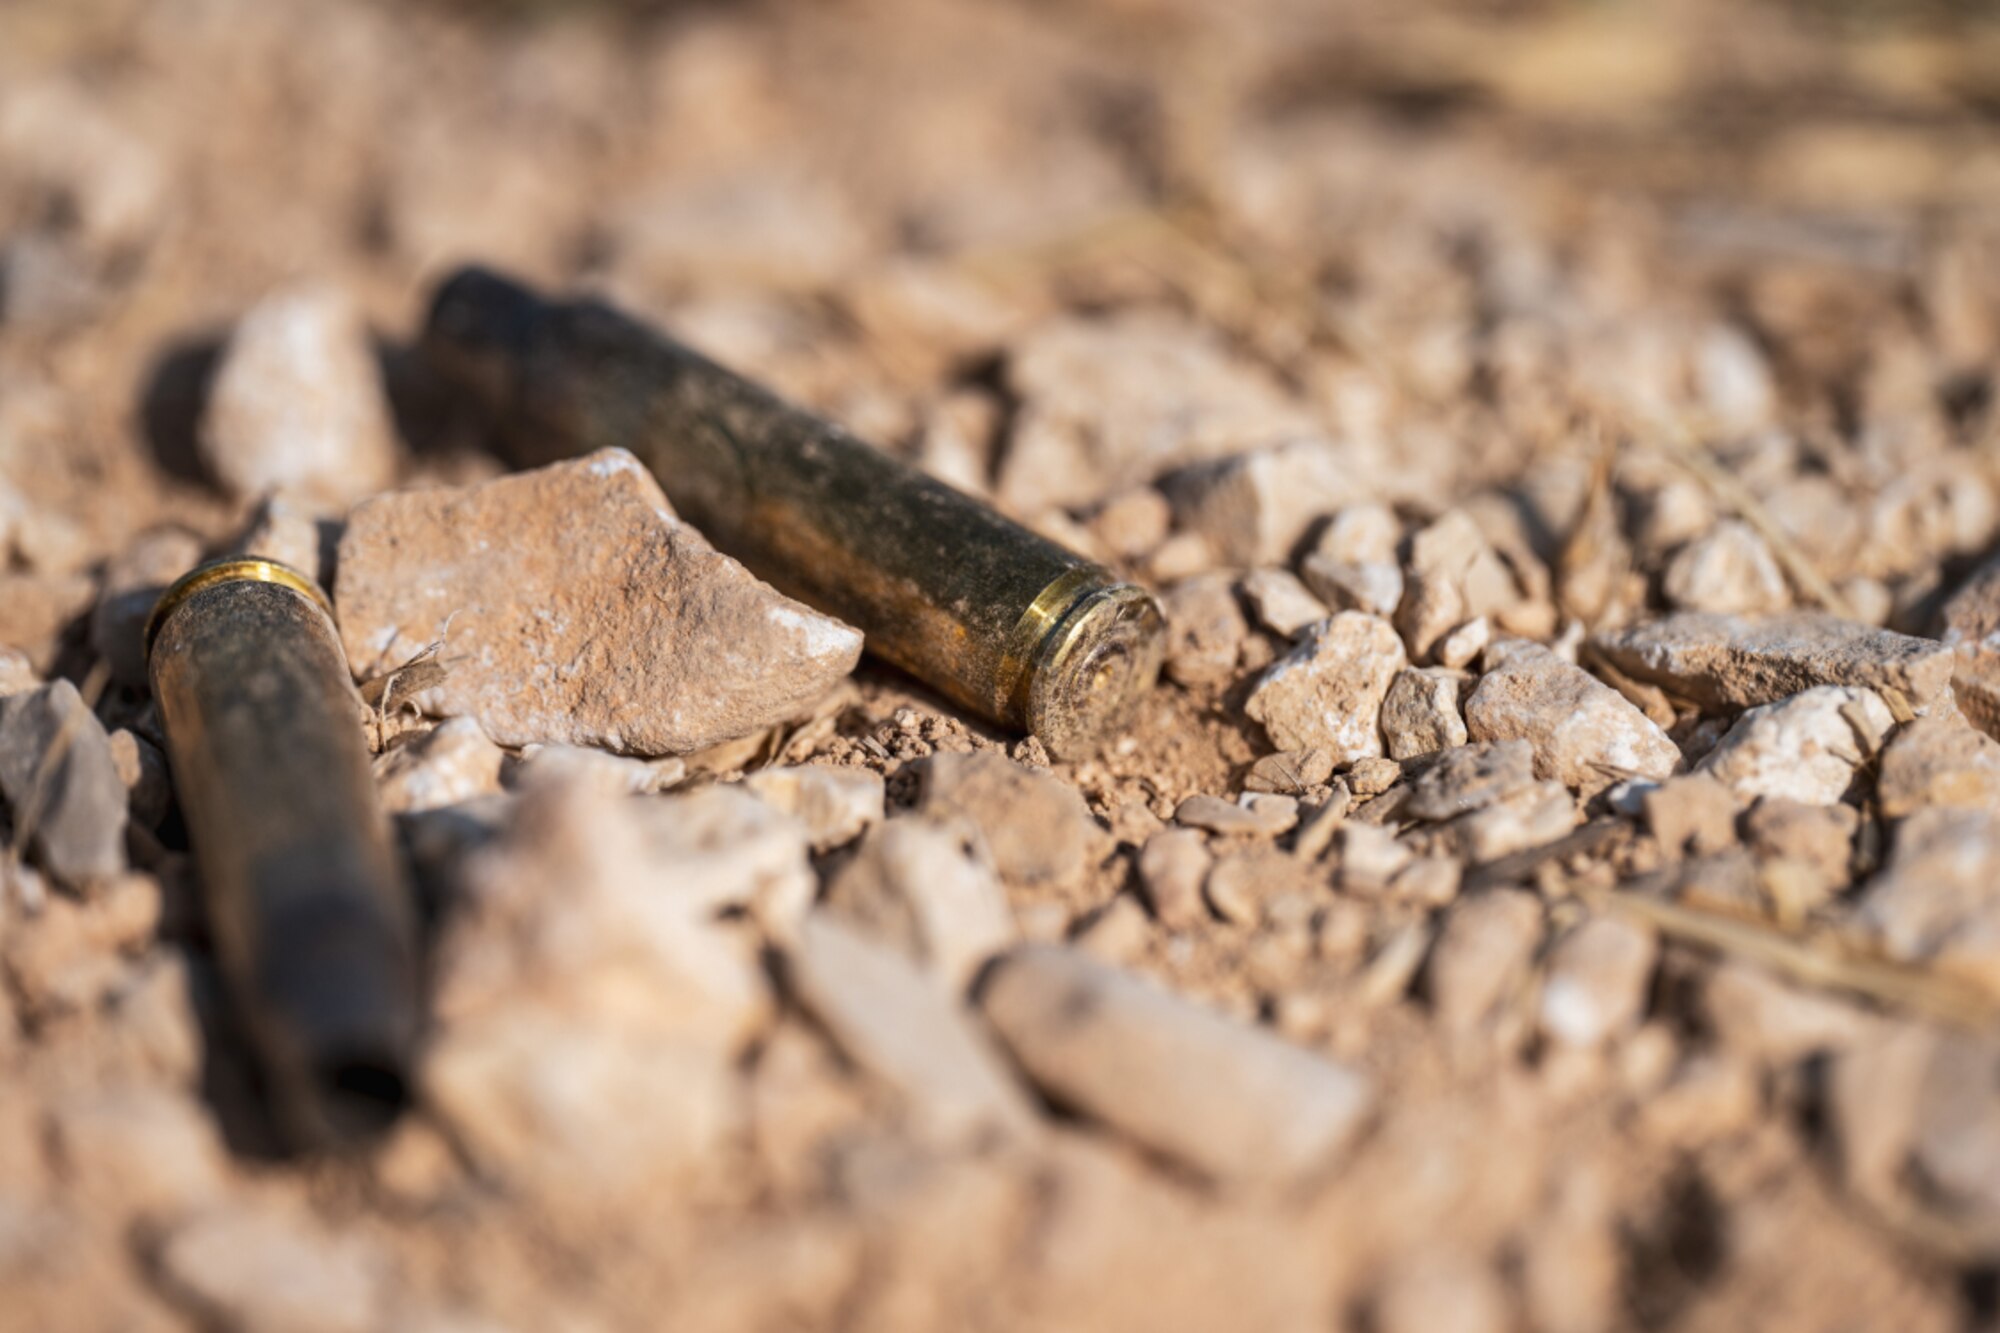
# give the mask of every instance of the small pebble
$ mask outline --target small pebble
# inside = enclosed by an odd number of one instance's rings
[[[1198,794],[1182,801],[1175,813],[1175,821],[1185,827],[1200,829],[1216,834],[1261,837],[1275,837],[1290,830],[1297,823],[1297,803],[1292,797],[1247,794],[1242,802],[1231,802],[1220,797]]]
[[[968,1019],[948,990],[889,946],[823,913],[807,917],[789,954],[791,983],[804,1003],[848,1056],[896,1091],[925,1126],[948,1141],[997,1132],[1009,1137],[1028,1137],[1034,1130],[1034,1117],[1020,1088],[985,1034]]]
[[[921,781],[917,809],[928,816],[963,816],[979,828],[994,865],[1006,882],[1023,885],[1066,884],[1074,881],[1105,849],[1105,838],[1075,787],[1046,772],[1030,769],[992,752],[946,753],[925,758],[913,766]]]
[[[1465,1033],[1485,1022],[1499,1005],[1522,983],[1544,934],[1543,909],[1536,896],[1515,890],[1497,890],[1461,900],[1447,916],[1426,968],[1427,989],[1440,1022],[1449,1030]]]
[[[1925,808],[1944,806],[1993,809],[2000,806],[2000,741],[1955,720],[1920,717],[1898,730],[1881,755],[1876,791],[1882,814],[1897,819]]]
[[[1658,947],[1652,933],[1612,915],[1589,918],[1557,940],[1550,951],[1539,1006],[1539,1029],[1549,1039],[1573,1047],[1595,1047],[1617,1034],[1635,1027],[1643,1015]]]
[[[1262,725],[1278,748],[1292,750],[1319,749],[1331,756],[1337,767],[1384,753],[1379,721],[1382,701],[1396,673],[1404,664],[1402,644],[1387,620],[1348,610],[1304,631],[1298,646],[1268,669],[1246,701],[1245,712]]]
[[[1456,677],[1443,671],[1406,668],[1398,672],[1385,697],[1381,718],[1387,754],[1393,760],[1409,759],[1466,744],[1467,731],[1459,709],[1459,683]]]
[[[1541,645],[1516,640],[1494,645],[1487,653],[1488,669],[1464,705],[1468,735],[1475,741],[1525,739],[1533,746],[1535,773],[1589,795],[1632,776],[1663,780],[1674,772],[1681,760],[1680,751],[1661,729],[1618,693]]]
[[[964,819],[898,818],[875,827],[826,887],[824,908],[923,964],[954,989],[962,989],[985,961],[1017,938],[1013,912],[977,829]]]
[[[1139,1144],[1229,1184],[1297,1184],[1351,1140],[1372,1102],[1370,1083],[1359,1074],[1130,974],[1107,967],[1069,949],[1030,945],[1000,960],[983,988],[982,1008],[1017,1061],[1046,1093]]]
[[[1183,685],[1195,686],[1223,681],[1233,674],[1249,628],[1238,605],[1233,578],[1223,573],[1197,575],[1173,586],[1161,599],[1168,630],[1165,669],[1170,678]]]
[[[1662,590],[1669,604],[1676,610],[1725,614],[1765,615],[1785,610],[1791,605],[1790,589],[1782,571],[1763,538],[1749,525],[1737,519],[1725,519],[1705,534],[1688,543],[1674,556],[1663,575]]]
[[[1167,829],[1150,837],[1140,851],[1139,864],[1140,881],[1153,914],[1168,930],[1183,931],[1194,928],[1207,918],[1201,891],[1213,861],[1201,834],[1192,828]]]
[[[806,826],[815,851],[826,851],[846,844],[884,819],[885,791],[883,776],[869,769],[809,764],[761,769],[745,778],[744,785],[764,800],[800,819]]]
[[[1311,593],[1297,576],[1284,569],[1267,567],[1253,570],[1243,578],[1240,585],[1242,594],[1260,623],[1273,632],[1288,638],[1306,626],[1324,619],[1330,614],[1328,607]]]
[[[157,1259],[162,1280],[170,1295],[196,1318],[229,1327],[282,1330],[286,1333],[371,1333],[385,1324],[391,1272],[391,1255],[361,1235],[330,1234],[307,1218],[266,1206],[233,1203],[177,1221],[161,1242]]]
[[[327,287],[300,287],[270,295],[243,316],[231,336],[215,375],[198,435],[203,461],[218,481],[235,496],[252,497],[283,488],[341,501],[357,500],[389,485],[397,467],[396,437],[369,333],[356,306],[342,293]]]
[[[1245,791],[1295,795],[1327,783],[1333,775],[1333,758],[1322,750],[1280,751],[1263,756],[1253,763],[1244,778]]]
[[[126,865],[124,843],[128,797],[107,732],[68,680],[58,680],[48,685],[0,698],[0,784],[18,828],[32,799],[36,813],[29,847],[47,873],[66,885],[78,886],[117,875]],[[61,736],[64,749],[51,764],[46,758]]]
[[[1349,790],[1355,797],[1366,798],[1381,795],[1396,785],[1402,779],[1402,768],[1394,759],[1380,757],[1358,759],[1348,770],[1345,778]]]
[[[415,740],[384,753],[373,762],[382,807],[393,813],[408,813],[451,806],[498,790],[505,754],[488,739],[473,718],[453,718]]]
[[[1874,757],[1895,724],[1889,709],[1875,691],[1849,687],[1819,686],[1778,702],[1748,710],[1696,768],[1723,783],[1744,804],[1765,796],[1819,804],[1837,803],[1854,783],[1858,769]]]

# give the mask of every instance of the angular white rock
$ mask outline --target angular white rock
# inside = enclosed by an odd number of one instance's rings
[[[1695,769],[1724,783],[1744,805],[1760,798],[1779,798],[1820,805],[1837,803],[1852,784],[1859,767],[1879,752],[1895,721],[1887,705],[1873,689],[1830,685],[1811,688],[1781,701],[1748,710]]]
[[[1268,669],[1244,705],[1246,714],[1263,725],[1275,745],[1286,750],[1318,749],[1330,755],[1338,766],[1383,754],[1383,741],[1379,724],[1382,702],[1396,673],[1406,664],[1403,646],[1392,625],[1379,617],[1349,610],[1304,631],[1297,646]]]

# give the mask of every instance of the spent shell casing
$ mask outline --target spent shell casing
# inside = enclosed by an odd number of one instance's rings
[[[1164,619],[1149,593],[878,449],[597,301],[552,302],[484,269],[465,269],[439,288],[424,333],[424,354],[444,376],[471,391],[497,421],[501,446],[517,465],[536,465],[614,445],[627,449],[649,467],[677,509],[719,547],[783,590],[862,629],[870,650],[979,714],[1038,736],[1058,755],[1084,753],[1119,725],[1157,677],[1164,644]]]
[[[165,733],[172,778],[196,858],[210,934],[232,1002],[259,1062],[278,1128],[295,1148],[328,1148],[364,1140],[388,1125],[405,1102],[419,1007],[414,910],[372,782],[359,702],[325,596],[308,578],[274,561],[236,558],[199,567],[163,593],[147,626],[148,672]]]

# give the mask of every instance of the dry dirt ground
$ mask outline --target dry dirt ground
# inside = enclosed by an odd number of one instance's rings
[[[13,0],[0,10],[0,767],[8,802],[0,949],[0,1326],[9,1329],[784,1329],[1954,1329],[2000,1321],[2000,744],[1991,548],[2000,528],[2000,31],[1969,5],[1228,3],[1144,0],[507,6],[290,0]],[[870,661],[799,712],[691,755],[608,755],[556,730],[495,735],[508,684],[464,674],[448,727],[404,707],[369,730],[425,910],[431,1017],[411,1112],[371,1151],[304,1161],[277,1153],[220,983],[133,636],[154,592],[201,556],[254,540],[313,564],[370,491],[490,482],[503,468],[409,347],[433,283],[474,258],[555,290],[589,287],[1156,589],[1173,620],[1168,679],[1100,758],[1060,765]],[[62,714],[82,746],[60,793],[28,795]],[[338,551],[355,569],[422,584],[354,527]],[[482,651],[470,616],[444,634],[444,671]],[[589,541],[589,506],[550,519]]]

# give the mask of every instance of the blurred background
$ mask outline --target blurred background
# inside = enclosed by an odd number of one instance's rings
[[[1508,629],[1544,638],[1673,606],[1746,611],[1815,604],[1918,633],[2000,528],[2000,11],[1984,0],[1437,0],[713,0],[0,0],[0,641],[79,679],[108,564],[163,524],[210,545],[243,528],[255,497],[218,486],[195,441],[216,359],[240,316],[276,290],[334,290],[366,320],[395,417],[397,481],[470,481],[500,469],[408,350],[435,280],[479,260],[551,289],[591,288],[1037,526],[1161,587],[1206,571],[1282,562],[1304,527],[1280,523],[1237,549],[1151,492],[1154,477],[1283,429],[1320,431],[1351,446],[1374,493],[1418,520],[1472,499],[1533,607]],[[1333,1310],[1367,1328],[1993,1327],[1999,1205],[1989,1090],[1966,1116],[1947,1207],[1866,1174],[1823,1134],[1824,1012],[1764,988],[1717,1018],[1686,959],[1663,967],[1650,1043],[1573,1079],[1440,1037],[1427,1009],[1403,1000],[1421,945],[1378,1010],[1309,1014],[1298,1031],[1379,1077],[1383,1136],[1303,1214],[1248,1211],[1141,1158],[1062,1147],[1017,1178],[970,1157],[900,1158],[894,1119],[793,1024],[741,1063],[760,1132],[685,1168],[686,1186],[636,1199],[562,1169],[518,1192],[465,1168],[458,1145],[421,1126],[361,1176],[233,1161],[231,1197],[313,1214],[332,1234],[287,1328],[1322,1327]],[[283,1249],[248,1291],[161,1302],[157,1213],[127,1199],[29,1210],[24,1186],[0,1224],[0,1327],[257,1327],[258,1293],[293,1289]],[[0,1195],[42,1170],[45,1107],[152,1058],[129,1026],[72,1017],[0,1025]],[[1084,782],[1101,806],[1221,789],[1253,755],[1240,723],[1161,717],[1125,770]],[[1153,959],[1180,989],[1276,1023],[1260,952]],[[152,1191],[180,1141],[115,1127],[60,1170],[102,1160]],[[1669,564],[1738,512],[1716,567]],[[908,682],[864,677],[866,705],[885,716]]]

